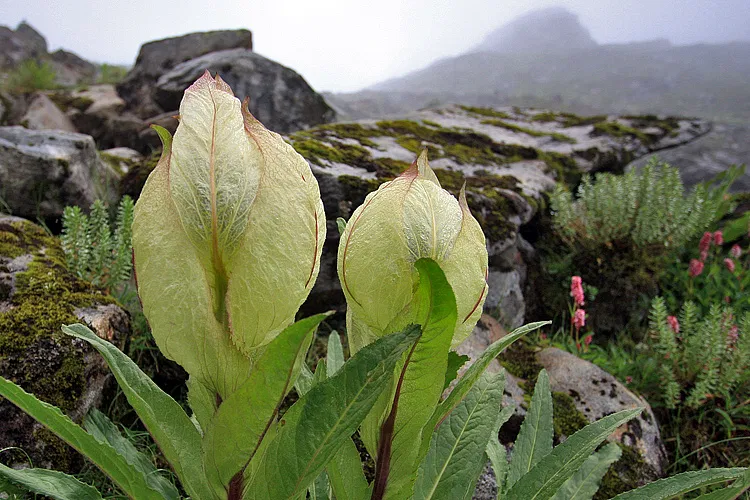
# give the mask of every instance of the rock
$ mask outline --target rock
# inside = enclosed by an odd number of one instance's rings
[[[130,169],[142,162],[144,158],[139,152],[129,148],[123,147],[119,147],[101,151],[99,154],[101,159],[106,162],[119,174],[124,175],[128,173]]]
[[[15,31],[5,26],[0,26],[0,68],[11,68],[16,66],[24,60],[38,58],[47,54],[47,43],[43,36],[25,22],[21,22],[18,26]]]
[[[468,205],[486,233],[489,257],[489,291],[484,310],[503,318],[506,328],[522,325],[528,304],[523,294],[529,265],[535,262],[534,249],[520,234],[524,229],[533,238],[535,214],[546,204],[545,196],[560,181],[575,187],[584,173],[600,171],[622,171],[629,160],[678,141],[690,141],[706,132],[709,124],[699,120],[661,119],[657,117],[588,117],[514,108],[493,109],[452,106],[413,113],[401,119],[328,124],[290,135],[288,140],[308,161],[319,182],[321,193],[329,223],[340,217],[348,219],[367,194],[405,170],[423,148],[427,147],[431,164],[444,188],[456,195],[466,181]],[[338,232],[329,230],[321,262],[321,276],[310,296],[307,311],[318,312],[331,305],[343,308],[343,295],[338,290],[335,268]]]
[[[21,124],[27,128],[34,130],[45,130],[49,129],[70,132],[76,132],[76,128],[68,117],[56,106],[52,100],[43,93],[37,92],[32,97],[26,113],[21,119]]]
[[[55,80],[58,85],[67,87],[85,84],[94,84],[98,70],[96,66],[71,52],[60,49],[49,55],[50,63],[55,72]]]
[[[321,96],[314,91],[300,75],[288,68],[246,49],[234,49],[207,54],[180,64],[159,78],[152,95],[155,102],[165,111],[178,109],[184,90],[207,70],[220,75],[232,88],[235,94],[241,99],[250,95],[250,110],[266,127],[280,133],[288,133],[333,121],[334,113]]]
[[[117,175],[98,158],[93,139],[89,136],[69,132],[28,130],[20,126],[0,127],[0,196],[9,210],[20,216],[43,219],[52,227],[57,227],[65,205],[77,205],[87,209],[97,197],[108,203],[115,203]]]
[[[12,125],[19,124],[23,116],[26,112],[29,104],[24,95],[12,93],[0,88],[0,126]]]
[[[112,298],[103,294],[68,271],[64,264],[64,257],[57,238],[50,236],[41,228],[22,218],[0,215],[0,375],[16,383],[45,402],[58,406],[75,421],[79,422],[88,411],[100,403],[104,387],[111,375],[102,357],[85,342],[65,335],[60,330],[61,325],[84,321],[99,335],[122,348],[130,330],[129,317]],[[0,404],[0,448],[18,447],[28,454],[34,466],[74,473],[84,464],[81,456],[8,401],[2,400]],[[23,452],[10,450],[3,453],[3,462],[11,467],[29,466],[28,459]]]
[[[117,85],[117,91],[127,103],[128,108],[141,118],[147,118],[175,108],[161,109],[151,100],[151,89],[160,76],[181,63],[212,52],[238,48],[252,50],[252,33],[247,30],[228,30],[196,33],[149,42],[141,46],[135,65],[122,82]]]

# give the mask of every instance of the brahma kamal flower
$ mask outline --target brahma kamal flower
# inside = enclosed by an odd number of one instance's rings
[[[355,352],[379,337],[392,332],[388,330],[389,324],[410,304],[419,276],[414,263],[421,258],[432,258],[441,267],[456,297],[458,317],[452,341],[453,348],[468,336],[481,315],[487,289],[488,259],[484,235],[479,224],[470,213],[463,188],[458,200],[441,187],[423,152],[410,168],[394,180],[384,183],[367,196],[363,204],[352,214],[341,237],[338,254],[338,273],[347,302],[347,329],[351,351]]]
[[[258,351],[294,320],[297,310],[308,295],[317,276],[326,226],[318,185],[306,161],[277,134],[269,131],[248,112],[247,101],[242,105],[225,82],[207,72],[186,90],[180,106],[180,123],[171,142],[166,131],[160,131],[165,143],[162,157],[147,181],[136,206],[133,228],[134,257],[139,294],[154,337],[161,351],[222,397],[244,380]]]

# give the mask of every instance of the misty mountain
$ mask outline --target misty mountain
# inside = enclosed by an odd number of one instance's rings
[[[503,26],[490,33],[483,42],[478,45],[474,51],[479,52],[524,53],[552,53],[593,48],[597,45],[586,28],[579,21],[576,15],[561,7],[551,7],[530,12]]]

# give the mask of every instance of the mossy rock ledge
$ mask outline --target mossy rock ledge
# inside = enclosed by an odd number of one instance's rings
[[[83,341],[66,336],[60,330],[62,324],[85,322],[100,336],[122,347],[130,331],[129,316],[114,300],[67,270],[58,240],[50,236],[38,226],[24,219],[0,214],[0,375],[14,382],[43,401],[58,406],[74,420],[79,422],[90,408],[99,404],[110,373],[102,357]],[[0,448],[17,447],[27,453],[34,466],[76,472],[82,464],[81,456],[8,401],[0,397]],[[26,455],[17,449],[2,452],[1,462],[11,466],[30,466]]]
[[[321,275],[306,307],[308,311],[324,310],[331,305],[344,305],[337,279],[335,258],[338,245],[338,233],[334,222],[337,217],[348,219],[369,192],[403,172],[423,149],[427,149],[431,165],[444,188],[456,195],[466,182],[468,203],[487,236],[490,261],[490,291],[484,309],[502,317],[506,326],[519,326],[524,318],[523,290],[527,264],[533,257],[533,249],[518,233],[546,204],[546,195],[559,181],[575,186],[585,172],[620,171],[633,159],[656,150],[692,140],[709,130],[709,123],[699,120],[652,117],[619,117],[615,116],[581,117],[569,114],[514,108],[491,109],[461,106],[419,111],[402,119],[326,124],[291,134],[286,139],[309,163],[318,180],[329,223],[328,237],[321,263]]]
[[[510,448],[516,439],[539,372],[543,367],[548,372],[553,398],[553,420],[555,445],[586,425],[613,413],[630,408],[643,407],[641,415],[618,428],[606,440],[617,443],[623,450],[621,459],[610,467],[595,498],[608,499],[620,493],[649,483],[663,476],[668,465],[666,452],[654,413],[646,401],[632,392],[614,377],[597,366],[574,355],[556,348],[533,348],[522,340],[517,342],[489,365],[488,370],[495,371],[506,368],[506,384],[503,404],[516,406],[514,414],[500,430],[500,441]],[[483,317],[470,337],[457,350],[473,361],[493,342],[506,333]],[[491,470],[486,470],[479,484],[483,484],[482,492],[475,493],[474,500],[494,498],[490,486],[495,483]]]

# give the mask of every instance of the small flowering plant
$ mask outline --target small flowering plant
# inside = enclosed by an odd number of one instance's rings
[[[571,337],[575,338],[576,349],[580,352],[587,350],[593,339],[593,335],[589,334],[584,338],[583,347],[580,340],[581,330],[586,326],[586,311],[582,308],[585,304],[585,293],[581,276],[571,276],[570,295],[573,300],[573,304],[569,308],[571,319]]]
[[[750,310],[750,280],[748,252],[736,243],[728,250],[723,246],[724,239],[721,231],[704,233],[687,265],[682,260],[676,260],[667,271],[666,278],[662,280],[664,296],[670,309],[677,309],[682,302],[688,300],[695,302],[703,313],[708,313],[712,304],[722,303],[731,305],[737,312]]]

